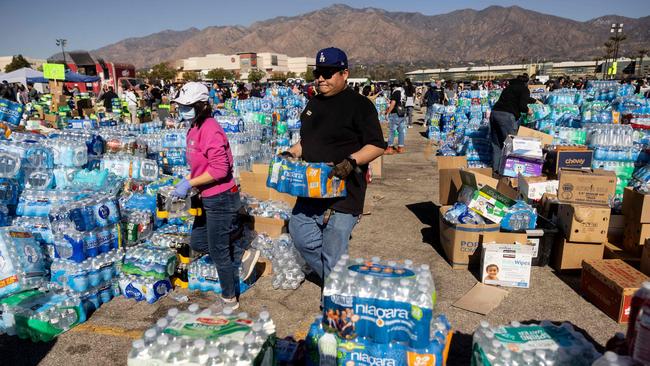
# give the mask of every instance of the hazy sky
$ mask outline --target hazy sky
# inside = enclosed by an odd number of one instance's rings
[[[108,0],[99,2],[72,0],[55,1],[49,0],[0,0],[0,23],[4,32],[0,41],[0,56],[21,53],[26,56],[45,58],[59,51],[55,43],[55,38],[64,38],[68,40],[67,50],[87,49],[91,50],[116,42],[125,38],[143,36],[166,29],[181,30],[193,27],[202,28],[213,25],[249,25],[253,22],[277,16],[292,16],[318,9],[336,3],[344,3],[353,7],[375,7],[393,11],[420,12],[427,15],[440,14],[463,8],[482,9],[491,5],[518,5],[528,9],[582,21],[605,15],[615,14],[631,17],[650,16],[650,0],[563,0],[507,1],[483,0],[474,1],[412,0],[390,1],[386,0],[338,1],[314,0],[246,0],[242,1],[192,0]]]

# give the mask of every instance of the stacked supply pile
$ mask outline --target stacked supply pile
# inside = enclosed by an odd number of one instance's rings
[[[293,290],[297,289],[304,280],[305,276],[302,270],[304,262],[294,245],[291,237],[287,234],[282,234],[276,239],[271,238],[266,234],[262,233],[257,235],[251,244],[251,248],[259,250],[261,254],[261,258],[266,259],[266,264],[268,267],[270,261],[272,272],[272,286],[274,289]],[[265,274],[271,271],[265,268]]]
[[[158,320],[154,326],[145,332],[143,339],[135,340],[128,358],[127,365],[157,365],[164,364],[213,365],[270,366],[274,364],[275,326],[267,311],[261,311],[258,318],[252,318],[246,313],[234,314],[231,308],[200,310],[198,304],[191,304],[185,312],[172,307],[168,312],[167,316]]]
[[[509,177],[517,177],[520,175],[526,177],[536,177],[542,175],[542,169],[544,158],[542,150],[542,141],[538,138],[532,137],[510,136],[505,140],[499,171],[502,176]]]
[[[121,268],[121,274],[118,280],[121,292],[125,297],[134,299],[137,301],[146,301],[152,304],[172,290],[170,278],[176,271],[176,267],[177,259],[175,251],[168,248],[157,247],[146,243],[143,243],[126,250]]]
[[[524,324],[514,321],[508,325],[498,326],[491,326],[487,321],[482,321],[478,329],[473,334],[473,348],[472,365],[546,365],[551,364],[559,366],[590,366],[600,355],[591,343],[569,323],[564,323],[557,325],[549,321],[543,321],[538,324]]]
[[[433,365],[443,365],[446,347],[451,336],[449,324],[444,316],[435,316],[433,312],[436,294],[430,270],[427,265],[415,266],[410,259],[399,265],[392,261],[383,262],[378,257],[368,261],[360,258],[353,260],[344,255],[327,278],[324,290],[324,303],[323,316],[311,327],[308,342],[312,349],[310,360],[316,363],[320,359],[322,365],[355,363],[388,364],[418,364],[424,362]]]
[[[7,227],[0,229],[0,274],[0,333],[6,333],[10,335],[17,335],[22,338],[30,338],[34,341],[46,341],[84,321],[86,316],[81,300],[78,294],[54,287],[47,289],[47,266],[45,256],[40,246],[30,233],[18,227]]]

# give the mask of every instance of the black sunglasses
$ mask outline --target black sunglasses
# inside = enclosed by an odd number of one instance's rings
[[[313,71],[313,75],[315,79],[319,79],[321,75],[325,80],[331,79],[334,74],[335,74],[343,71],[343,69],[339,69],[333,68],[331,69],[328,68],[324,69],[314,69]]]

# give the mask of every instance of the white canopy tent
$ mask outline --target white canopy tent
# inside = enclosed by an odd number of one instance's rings
[[[43,77],[43,73],[33,69],[29,68],[23,68],[4,74],[0,74],[0,82],[5,80],[9,83],[15,83],[19,82],[26,86],[28,78]],[[34,85],[37,90],[42,93],[43,89],[42,84],[36,83]]]

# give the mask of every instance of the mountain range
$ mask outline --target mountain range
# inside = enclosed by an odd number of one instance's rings
[[[603,57],[605,51],[603,45],[610,35],[611,23],[624,23],[624,33],[627,38],[620,46],[619,56],[636,57],[638,50],[650,48],[650,16],[635,18],[608,15],[583,22],[537,12],[514,6],[507,7],[491,6],[481,10],[465,9],[432,16],[411,12],[392,12],[375,8],[358,8],[337,4],[298,16],[280,17],[254,23],[249,26],[212,26],[202,29],[192,28],[180,31],[166,30],[143,37],[129,38],[92,51],[96,55],[112,61],[133,63],[138,68],[148,67],[157,63],[213,53],[233,54],[239,52],[274,52],[295,56],[313,56],[321,48],[335,46],[346,51],[351,63],[378,64],[416,64],[432,66],[478,62],[501,63],[544,60],[590,60]]]

